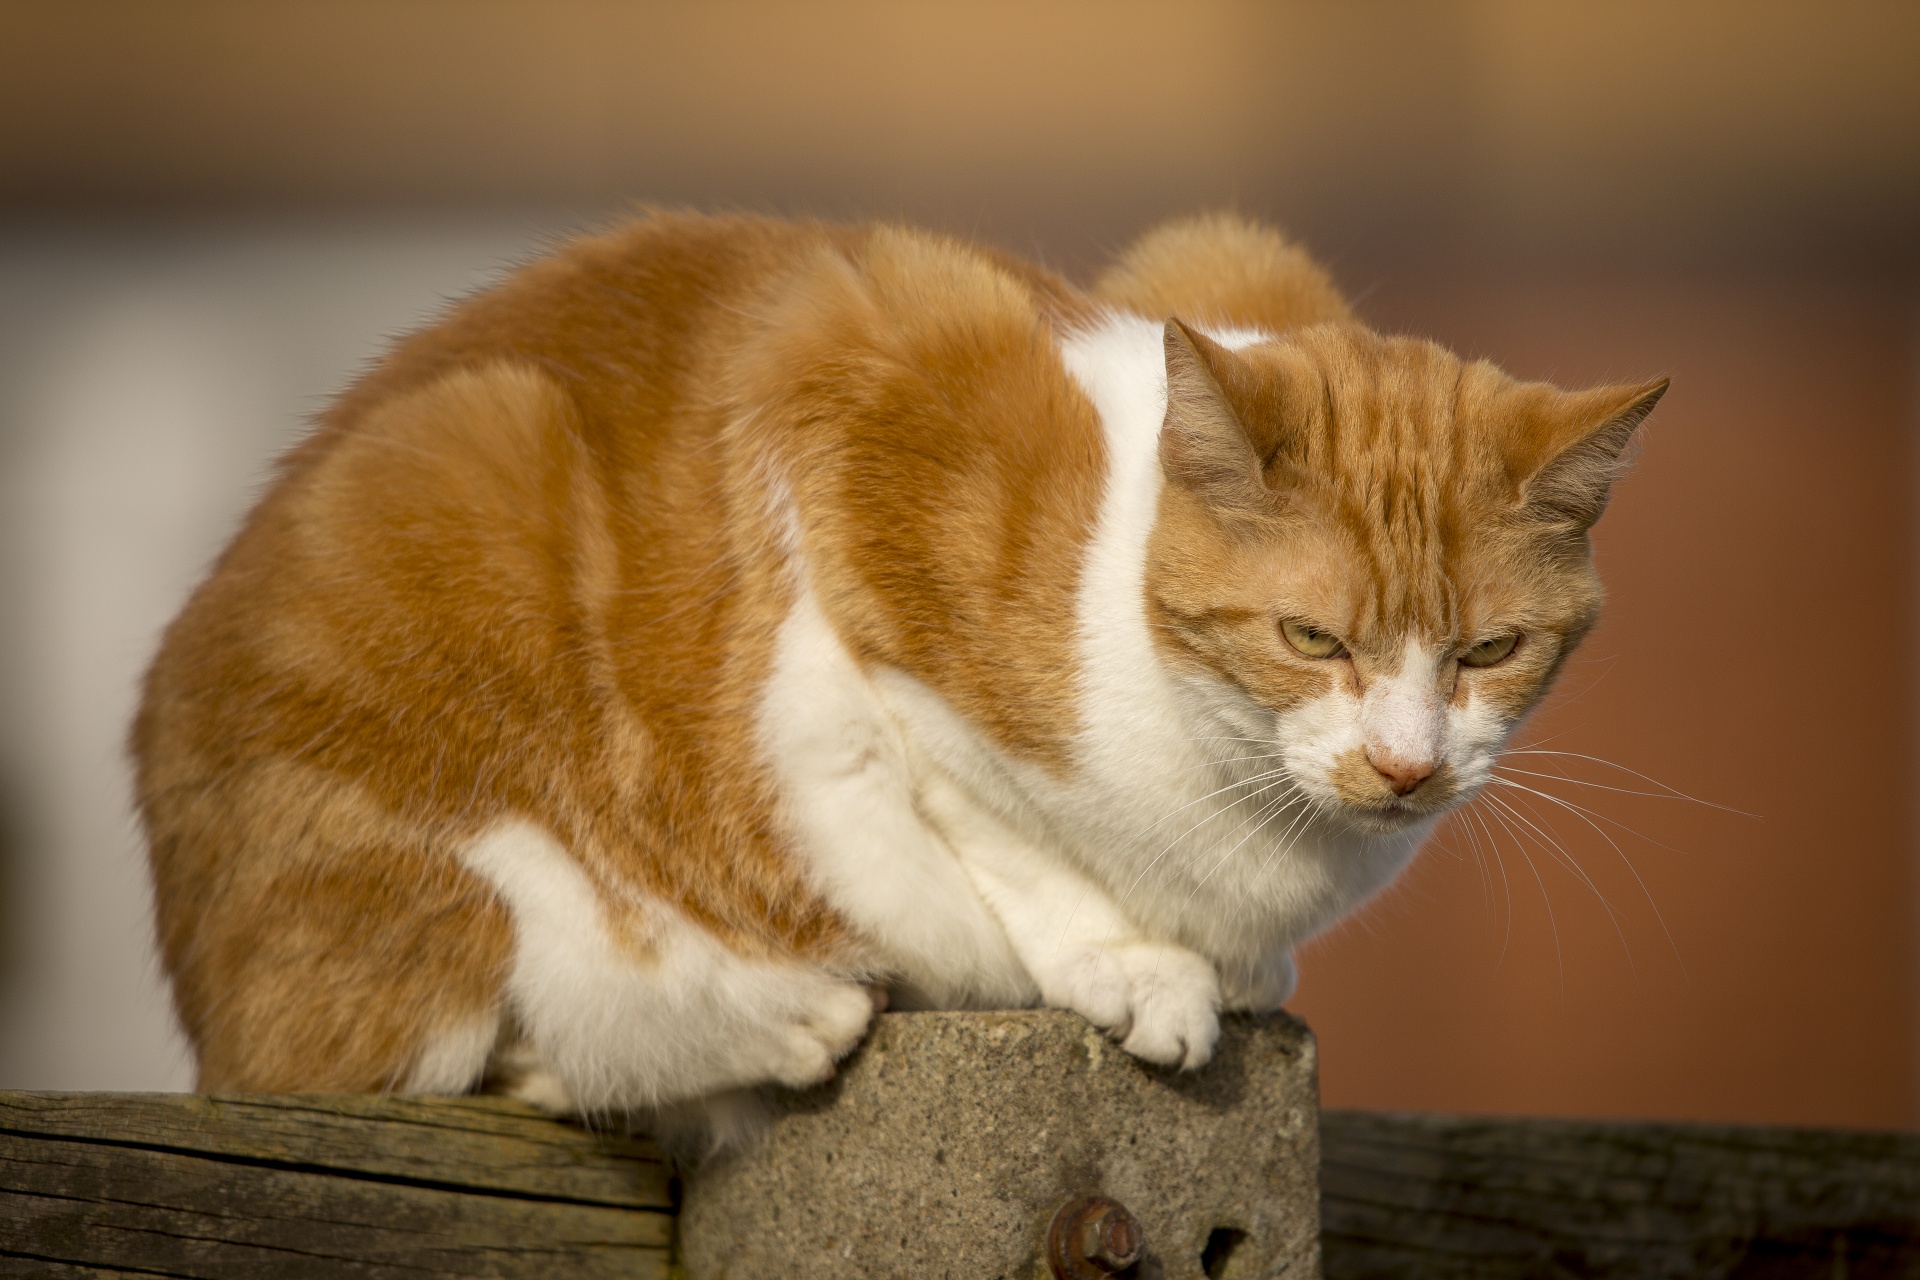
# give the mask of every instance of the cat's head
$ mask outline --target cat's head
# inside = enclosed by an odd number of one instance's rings
[[[1391,831],[1437,814],[1483,784],[1509,734],[1594,622],[1602,598],[1587,539],[1638,426],[1666,389],[1666,381],[1575,392],[1511,380],[1488,362],[1468,363],[1428,342],[1380,336],[1356,324],[1323,324],[1231,349],[1174,320],[1165,329],[1169,405],[1158,448],[1166,481],[1147,555],[1148,618],[1165,661],[1195,678],[1239,739],[1215,754],[1260,756],[1327,812],[1362,830]]]

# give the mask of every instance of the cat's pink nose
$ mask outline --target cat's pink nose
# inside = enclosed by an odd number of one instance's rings
[[[1396,795],[1404,797],[1417,790],[1435,771],[1433,762],[1409,762],[1383,752],[1377,752],[1370,748],[1366,753],[1368,761],[1387,781]]]

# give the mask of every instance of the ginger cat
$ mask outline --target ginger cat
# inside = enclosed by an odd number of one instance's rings
[[[1587,542],[1629,441],[1666,382],[1567,393],[1358,325],[1322,270],[1271,230],[1225,215],[1178,222],[1149,234],[1088,292],[1000,254],[919,231],[658,214],[535,263],[406,341],[326,413],[164,638],[132,736],[165,962],[206,1090],[474,1090],[489,1081],[560,1110],[656,1109],[828,1078],[885,995],[908,1007],[1062,1006],[1079,1011],[1143,1060],[1187,1069],[1209,1060],[1222,1009],[1272,1010],[1293,990],[1291,948],[1388,882],[1444,813],[1483,784],[1505,741],[1594,621],[1601,596]]]

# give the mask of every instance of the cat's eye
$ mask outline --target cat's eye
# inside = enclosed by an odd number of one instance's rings
[[[1302,655],[1313,658],[1332,658],[1342,656],[1347,652],[1342,642],[1330,633],[1297,621],[1287,620],[1281,623],[1281,630],[1288,643]]]
[[[1472,667],[1490,667],[1502,661],[1513,651],[1519,640],[1519,635],[1505,635],[1482,641],[1465,651],[1460,658],[1461,664]]]

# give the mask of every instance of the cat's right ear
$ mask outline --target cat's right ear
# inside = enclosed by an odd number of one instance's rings
[[[1222,384],[1234,380],[1236,356],[1230,351],[1176,319],[1167,320],[1164,332],[1167,385],[1166,413],[1159,439],[1159,459],[1168,481],[1188,488],[1215,510],[1254,518],[1275,514],[1279,501],[1262,477],[1262,460],[1251,435]]]
[[[1557,398],[1552,453],[1521,486],[1522,512],[1541,524],[1583,533],[1597,522],[1607,505],[1611,487],[1625,467],[1625,460],[1638,428],[1666,392],[1670,380],[1663,377],[1645,384],[1605,387],[1579,393],[1561,393]]]

